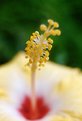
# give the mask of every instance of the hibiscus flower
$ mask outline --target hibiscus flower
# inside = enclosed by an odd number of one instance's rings
[[[36,79],[37,83],[36,84],[36,92],[39,97],[43,97],[45,103],[49,109],[46,114],[46,115],[41,118],[40,121],[81,121],[82,119],[82,75],[79,69],[74,69],[56,64],[51,62],[48,62],[43,69],[37,72]],[[25,53],[23,52],[18,53],[15,58],[10,62],[4,65],[0,66],[0,121],[29,121],[29,119],[27,119],[23,112],[20,111],[20,109],[23,109],[23,111],[25,107],[24,107],[23,103],[27,96],[30,96],[31,92],[30,84],[31,86],[30,79],[30,71],[28,66],[27,68],[24,66],[25,62]]]
[[[79,69],[74,69],[67,67],[55,64],[51,62],[47,62],[49,59],[49,51],[51,50],[53,41],[49,36],[52,35],[56,36],[57,35],[59,36],[61,33],[59,29],[58,30],[59,24],[50,19],[49,21],[48,19],[48,27],[44,24],[40,26],[41,31],[45,31],[44,32],[43,34],[39,34],[39,32],[34,32],[30,38],[26,43],[25,53],[21,52],[10,62],[1,66],[0,67],[0,121],[27,121],[31,120],[44,121],[81,121],[82,119],[82,95],[81,97],[82,91],[82,75]],[[46,63],[45,67],[42,69],[40,68]],[[25,61],[25,54],[27,59]]]

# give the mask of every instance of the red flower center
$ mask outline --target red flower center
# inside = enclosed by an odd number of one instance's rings
[[[46,104],[44,98],[40,97],[37,97],[36,107],[33,111],[31,103],[31,98],[29,97],[25,97],[25,98],[22,104],[20,109],[19,110],[23,116],[27,119],[31,120],[40,119],[44,117],[45,115],[46,117],[46,115],[50,110],[49,106]]]

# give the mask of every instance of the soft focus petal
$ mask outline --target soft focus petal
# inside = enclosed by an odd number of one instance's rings
[[[23,73],[23,71],[22,66],[19,66],[21,61],[19,61],[15,61],[19,59],[20,60],[21,58],[20,54],[19,53],[17,59],[15,57],[14,60],[10,62],[7,64],[1,66],[0,69],[0,93],[1,91],[0,96],[1,100],[2,98],[2,90],[5,92],[13,106],[17,107],[19,106],[21,102],[20,100],[22,100],[25,95],[29,92],[28,80]],[[25,63],[21,64],[24,66],[23,64]],[[19,57],[20,56],[20,59]],[[28,76],[28,73],[27,74]]]
[[[81,121],[82,119],[82,74],[79,69],[73,69],[68,67],[62,66],[49,62],[48,62],[43,69],[39,71],[37,69],[36,80],[36,93],[39,95],[43,96],[48,104],[51,106],[51,110],[48,115],[41,120],[42,121]],[[16,119],[18,121],[22,121],[24,120],[20,114],[18,113],[17,109],[20,105],[25,95],[30,95],[30,84],[31,86],[30,79],[30,75],[31,73],[29,67],[26,67],[25,65],[26,63],[25,58],[25,54],[22,52],[21,52],[10,62],[0,67],[0,101],[1,99],[0,106],[0,121],[3,121],[2,117],[8,117],[3,120],[6,121],[13,121],[13,119]],[[8,118],[11,118],[7,120],[4,120]],[[5,97],[6,95],[6,99]]]
[[[0,121],[25,121],[25,119],[16,111],[17,110],[13,108],[8,104],[4,102],[1,102],[0,100]]]

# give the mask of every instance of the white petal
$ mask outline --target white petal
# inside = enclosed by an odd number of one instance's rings
[[[19,106],[21,102],[25,95],[26,96],[29,92],[28,77],[28,73],[27,75],[27,79],[26,77],[21,66],[18,65],[21,63],[17,63],[18,61],[18,57],[16,62],[15,58],[14,61],[9,62],[7,65],[4,65],[0,67],[0,89],[6,90],[5,91],[8,95],[10,101],[13,106],[17,107]],[[20,61],[21,57],[21,55],[19,59]]]
[[[40,120],[43,121],[50,121],[50,118],[55,116],[55,120],[56,119],[56,115],[61,116],[67,116],[76,118],[78,118],[73,120],[76,121],[77,121],[81,119],[82,115],[82,73],[81,75],[78,69],[73,69],[62,66],[55,64],[49,63],[46,64],[46,65],[42,70],[37,72],[36,79],[36,93],[39,95],[45,96],[44,97],[51,107],[51,111],[47,116]],[[23,98],[27,93],[30,94],[30,81],[27,80],[30,80],[30,72],[28,67],[27,72],[24,69],[25,60],[24,57],[26,55],[22,54],[18,54],[20,55],[16,58],[8,65],[4,67],[1,67],[0,72],[0,88],[1,88],[5,89],[8,93],[10,98],[11,98],[11,103],[7,104],[8,105],[2,104],[1,107],[0,114],[1,116],[3,111],[3,115],[7,117],[11,118],[13,117],[18,118],[18,120],[17,121],[19,120],[19,117],[21,118],[21,116],[17,111],[16,109],[20,106],[21,101]],[[11,116],[9,117],[9,113]],[[7,120],[9,121],[11,119]],[[20,120],[21,121],[23,120],[20,119]],[[9,106],[9,110],[8,108]],[[11,120],[13,121],[13,119]],[[2,121],[1,119],[0,121]],[[68,121],[67,119],[66,121]],[[15,102],[12,102],[13,101]]]
[[[3,102],[0,101],[0,121],[26,121],[16,110],[9,105],[7,103]]]

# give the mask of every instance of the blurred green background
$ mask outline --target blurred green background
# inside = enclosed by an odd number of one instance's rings
[[[0,0],[0,64],[2,64],[8,61],[20,50],[24,50],[25,46],[25,42],[26,42],[30,35],[33,31],[39,30],[39,25],[42,23],[47,23],[47,19],[51,18],[58,22],[59,22],[61,31],[62,31],[62,35],[59,37],[52,38],[54,39],[54,45],[51,52],[50,59],[50,60],[55,62],[58,63],[74,67],[78,67],[82,68],[82,0],[4,0]]]

